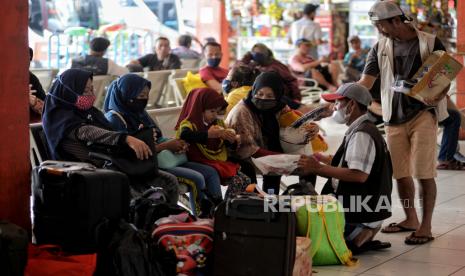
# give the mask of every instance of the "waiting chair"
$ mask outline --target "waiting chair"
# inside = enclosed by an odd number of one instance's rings
[[[31,166],[34,167],[40,165],[44,161],[52,159],[50,154],[46,140],[45,134],[43,130],[42,123],[35,123],[29,125],[30,143],[30,156]]]
[[[199,68],[200,62],[202,60],[198,59],[181,59],[181,69],[198,68]]]
[[[168,86],[168,80],[171,74],[173,73],[172,70],[161,70],[159,71],[152,71],[144,72],[143,77],[151,82],[151,89],[149,93],[149,98],[147,106],[149,107],[161,106],[165,103]]]
[[[147,112],[151,118],[155,121],[165,137],[175,137],[175,131],[174,129],[182,109],[182,105],[177,107],[171,107],[155,109],[151,109],[147,110]]]
[[[48,93],[48,91],[52,83],[58,72],[58,69],[55,69],[33,68],[29,70],[35,75],[36,75],[40,82],[45,92]]]
[[[93,79],[94,92],[96,97],[94,104],[95,107],[101,109],[103,108],[103,104],[106,94],[108,87],[112,81],[116,79],[117,78],[116,76],[106,75],[102,75],[100,76],[94,76]]]

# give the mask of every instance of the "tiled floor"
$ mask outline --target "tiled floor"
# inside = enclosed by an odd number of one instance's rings
[[[387,234],[378,234],[377,239],[392,242],[392,248],[383,251],[366,253],[358,256],[359,264],[353,267],[339,266],[314,267],[314,275],[319,276],[379,275],[436,276],[446,275],[465,276],[465,172],[453,171],[439,171],[437,179],[438,194],[435,212],[433,218],[433,233],[436,239],[427,245],[419,246],[404,245],[404,238],[409,233]],[[335,152],[345,131],[345,127],[335,126],[330,119],[321,121],[321,126],[326,130],[331,152]],[[404,218],[402,209],[398,206],[393,209],[393,216],[385,222],[387,223],[399,221]],[[393,197],[393,204],[398,202],[397,190],[394,183]],[[295,183],[296,179],[292,177],[286,177],[285,182]],[[319,178],[317,188],[321,187],[324,179]],[[462,144],[462,154],[465,150],[465,144]]]

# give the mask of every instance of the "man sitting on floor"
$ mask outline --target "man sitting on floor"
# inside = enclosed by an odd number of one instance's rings
[[[334,94],[322,94],[325,101],[336,102],[333,118],[337,123],[345,124],[349,127],[339,148],[334,157],[317,154],[310,156],[302,156],[298,163],[303,174],[314,174],[329,178],[323,189],[322,194],[332,193],[336,195],[345,209],[345,217],[346,223],[344,235],[349,248],[356,254],[363,251],[390,247],[391,244],[373,240],[374,236],[380,230],[383,220],[391,216],[392,167],[389,152],[383,138],[367,113],[367,108],[372,100],[370,93],[365,87],[356,83],[343,84]]]

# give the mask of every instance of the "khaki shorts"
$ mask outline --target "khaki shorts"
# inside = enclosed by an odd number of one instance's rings
[[[436,143],[437,139],[438,122],[435,116],[430,111],[422,111],[419,115],[410,121],[400,125],[390,126],[385,127],[387,138],[387,144],[390,151],[393,165],[393,175],[394,179],[398,179],[411,176],[418,179],[429,179],[437,177],[436,169],[437,149]]]

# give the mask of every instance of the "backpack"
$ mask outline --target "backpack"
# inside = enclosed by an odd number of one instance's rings
[[[130,222],[134,224],[138,229],[142,229],[151,233],[154,228],[154,223],[159,219],[174,214],[178,214],[188,211],[179,206],[173,206],[172,204],[168,204],[167,195],[166,191],[160,187],[152,187],[145,191],[141,196],[137,198],[132,200],[130,204]]]
[[[213,248],[213,220],[209,219],[196,219],[187,213],[183,213],[178,215],[172,215],[166,218],[162,218],[156,222],[157,226],[153,232],[152,237],[156,246],[167,251],[175,251],[177,259],[176,273],[189,276],[200,275],[210,275],[209,271],[210,267],[208,263],[211,259],[211,252]]]
[[[162,276],[175,275],[175,270],[176,262],[174,253],[163,251],[157,251],[150,245],[151,241],[148,233],[142,230],[137,230],[134,225],[128,223],[123,220],[111,220],[105,219],[96,227],[96,239],[98,248],[97,257],[97,264],[94,276],[110,276],[114,275],[121,276]]]

